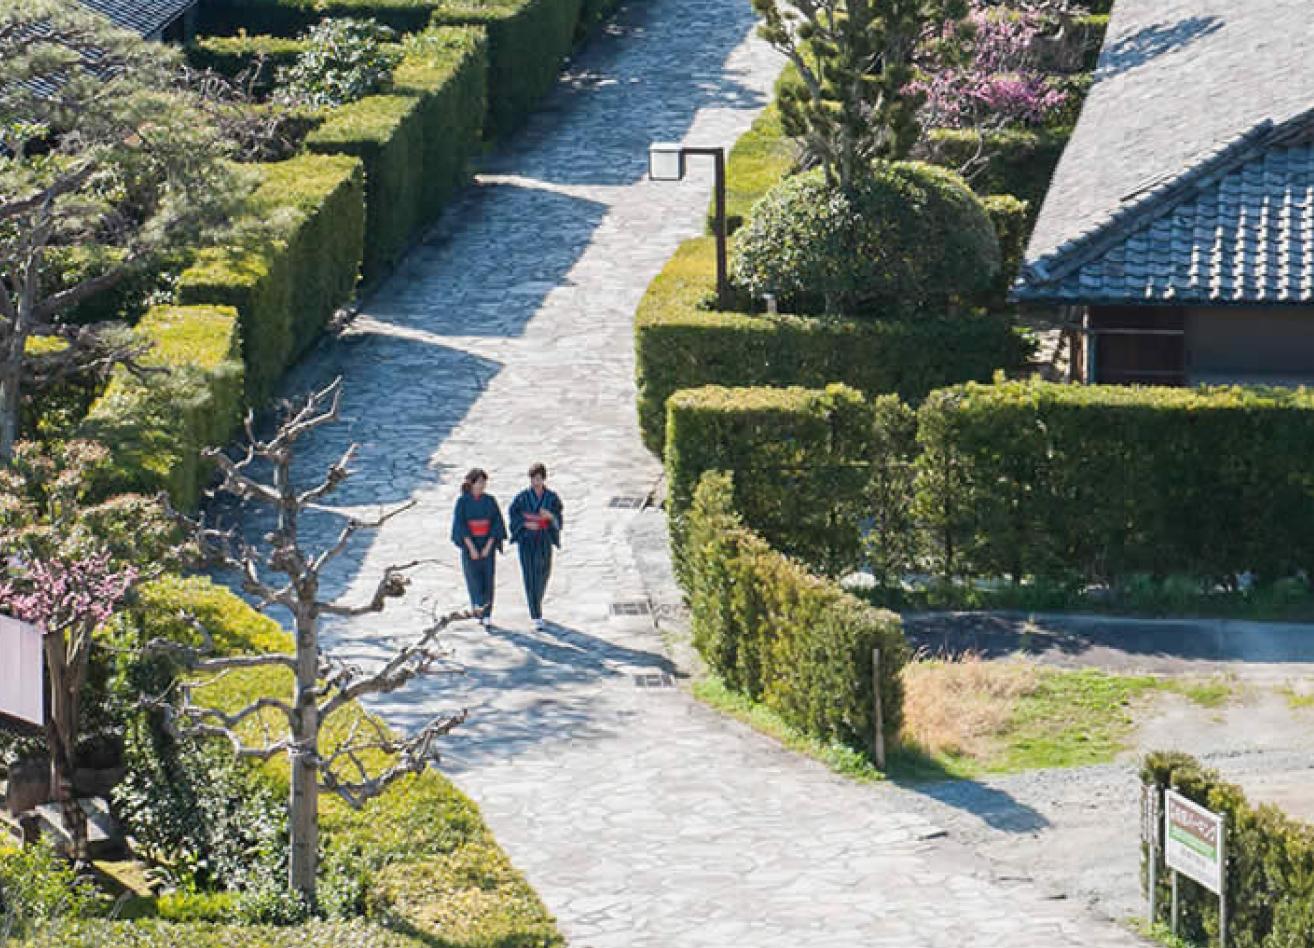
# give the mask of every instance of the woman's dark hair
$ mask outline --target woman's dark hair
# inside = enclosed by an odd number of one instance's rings
[[[529,468],[528,475],[531,479],[536,476],[542,476],[546,481],[547,475],[547,468],[542,462],[536,462]]]
[[[462,494],[470,494],[474,484],[481,480],[487,481],[488,477],[487,473],[481,468],[472,468],[466,474],[461,487]]]

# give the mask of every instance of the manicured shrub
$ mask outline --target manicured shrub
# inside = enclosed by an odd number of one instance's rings
[[[926,535],[925,560],[944,575],[1114,581],[1140,572],[1160,577],[1178,573],[1225,584],[1247,570],[1269,580],[1314,571],[1314,395],[1301,390],[1076,386],[1029,381],[987,385],[971,384],[933,392],[919,409],[914,512]]]
[[[980,297],[980,302],[994,310],[1007,306],[1007,295],[1010,287],[1018,275],[1030,234],[1030,207],[1028,203],[1011,195],[990,195],[982,199],[982,204],[994,226],[1001,253],[1001,268],[991,287]]]
[[[906,400],[919,401],[932,389],[969,380],[988,380],[997,369],[1011,370],[1026,360],[1027,348],[1009,317],[1000,315],[929,316],[864,320],[761,315],[708,311],[714,295],[714,258],[711,238],[698,238],[684,243],[648,288],[636,315],[636,352],[639,419],[645,443],[655,454],[664,450],[666,401],[677,390],[711,384],[731,386],[802,386],[817,389],[838,381],[871,395],[894,391]]]
[[[698,484],[689,514],[687,590],[692,618],[694,643],[711,668],[732,688],[768,705],[790,724],[824,740],[838,741],[868,751],[873,739],[872,649],[881,650],[881,693],[885,734],[892,741],[901,723],[902,694],[899,674],[908,654],[898,616],[872,608],[844,592],[837,584],[813,576],[799,563],[773,550],[765,540],[743,525],[734,508],[735,489],[731,475],[708,471]]]
[[[330,316],[352,296],[360,266],[364,228],[363,178],[359,162],[347,156],[305,155],[283,162],[258,166],[263,180],[250,202],[250,219],[241,223],[227,245],[205,249],[179,279],[178,297],[184,305],[215,304],[235,307],[240,318],[247,403],[259,405],[269,397],[283,371],[315,342]]]
[[[580,13],[580,0],[446,0],[434,14],[434,25],[473,25],[486,27],[488,42],[488,106],[485,127],[485,137],[500,137],[518,128],[534,106],[555,84],[562,63],[571,50]]]
[[[1142,766],[1141,778],[1159,792],[1172,787],[1193,801],[1225,817],[1227,828],[1227,854],[1228,944],[1246,948],[1294,948],[1309,945],[1314,934],[1314,826],[1293,819],[1271,804],[1253,808],[1238,786],[1227,782],[1186,754],[1173,752],[1148,754]],[[1218,945],[1219,924],[1218,897],[1184,876],[1179,879],[1180,934],[1193,944]],[[1157,909],[1160,921],[1168,922],[1171,909],[1171,873],[1159,857]],[[1148,880],[1148,848],[1142,845],[1142,881]]]
[[[111,448],[114,468],[103,488],[111,492],[155,493],[166,489],[174,503],[185,510],[195,505],[201,488],[211,476],[199,459],[202,448],[225,445],[241,419],[243,376],[236,310],[228,306],[154,307],[136,327],[153,347],[143,362],[168,369],[168,374],[139,378],[118,368],[104,392],[92,405],[84,425],[86,434]]]
[[[391,94],[370,96],[335,110],[307,139],[307,148],[316,153],[352,155],[361,159],[365,170],[367,212],[364,275],[367,280],[375,279],[394,264],[422,227],[431,222],[449,197],[465,180],[468,162],[478,147],[485,90],[484,37],[478,28],[445,28],[421,34],[406,44],[406,56],[396,70]]]
[[[732,280],[755,298],[773,293],[789,311],[807,314],[886,315],[940,308],[967,300],[990,284],[1000,268],[998,243],[987,215],[964,181],[943,169],[916,163],[880,163],[848,193],[828,184],[819,169],[789,178],[770,190],[754,207],[748,221],[737,235],[732,264]]]
[[[243,32],[288,37],[298,36],[312,25],[324,19],[346,17],[373,20],[401,33],[419,32],[426,27],[435,9],[442,5],[443,0],[207,0],[200,7],[200,32],[212,34],[239,34]]]
[[[979,194],[1010,194],[1029,203],[1033,214],[1038,212],[1062,152],[1072,132],[1070,126],[1050,129],[1007,128],[986,132],[984,142],[978,130],[939,128],[929,130],[920,149],[935,163],[954,170],[975,164],[983,158],[983,163],[972,175],[972,186]],[[1077,94],[1074,101],[1081,102],[1082,96]]]
[[[669,400],[665,460],[669,494],[668,506],[679,571],[687,578],[683,555],[684,521],[702,474],[717,469],[734,475],[734,508],[749,526],[774,547],[832,575],[855,567],[859,549],[858,529],[873,450],[874,427],[870,408],[861,392],[836,384],[824,390],[708,387],[679,391]]]
[[[189,63],[199,69],[207,69],[231,79],[242,78],[249,83],[253,94],[262,95],[270,91],[280,68],[291,65],[306,48],[306,40],[286,37],[241,34],[236,36],[200,36],[188,45],[186,52]]]

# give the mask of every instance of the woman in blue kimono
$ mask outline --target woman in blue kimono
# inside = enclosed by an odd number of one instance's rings
[[[487,628],[491,626],[495,581],[495,556],[502,551],[506,533],[505,525],[498,503],[492,495],[485,493],[488,477],[485,471],[476,467],[466,475],[455,507],[451,535],[452,541],[461,549],[463,570],[472,608],[479,614],[481,623]]]
[[[535,630],[540,631],[544,628],[542,616],[542,602],[551,570],[553,546],[560,546],[560,534],[563,523],[563,509],[560,497],[546,486],[547,469],[542,463],[536,463],[529,468],[530,487],[517,494],[509,510],[511,541],[517,545],[528,606]]]

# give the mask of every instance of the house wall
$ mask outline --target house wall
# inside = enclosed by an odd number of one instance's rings
[[[1187,310],[1187,356],[1191,382],[1230,381],[1272,381],[1279,384],[1314,381],[1314,307],[1276,307],[1239,307],[1193,308]]]

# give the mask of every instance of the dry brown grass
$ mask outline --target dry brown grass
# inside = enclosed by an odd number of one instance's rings
[[[970,653],[951,660],[918,660],[907,665],[902,673],[905,690],[903,740],[932,755],[945,754],[983,758],[988,755],[997,737],[1007,727],[1017,699],[1036,692],[1041,675],[1035,663],[1022,659],[987,661]]]

